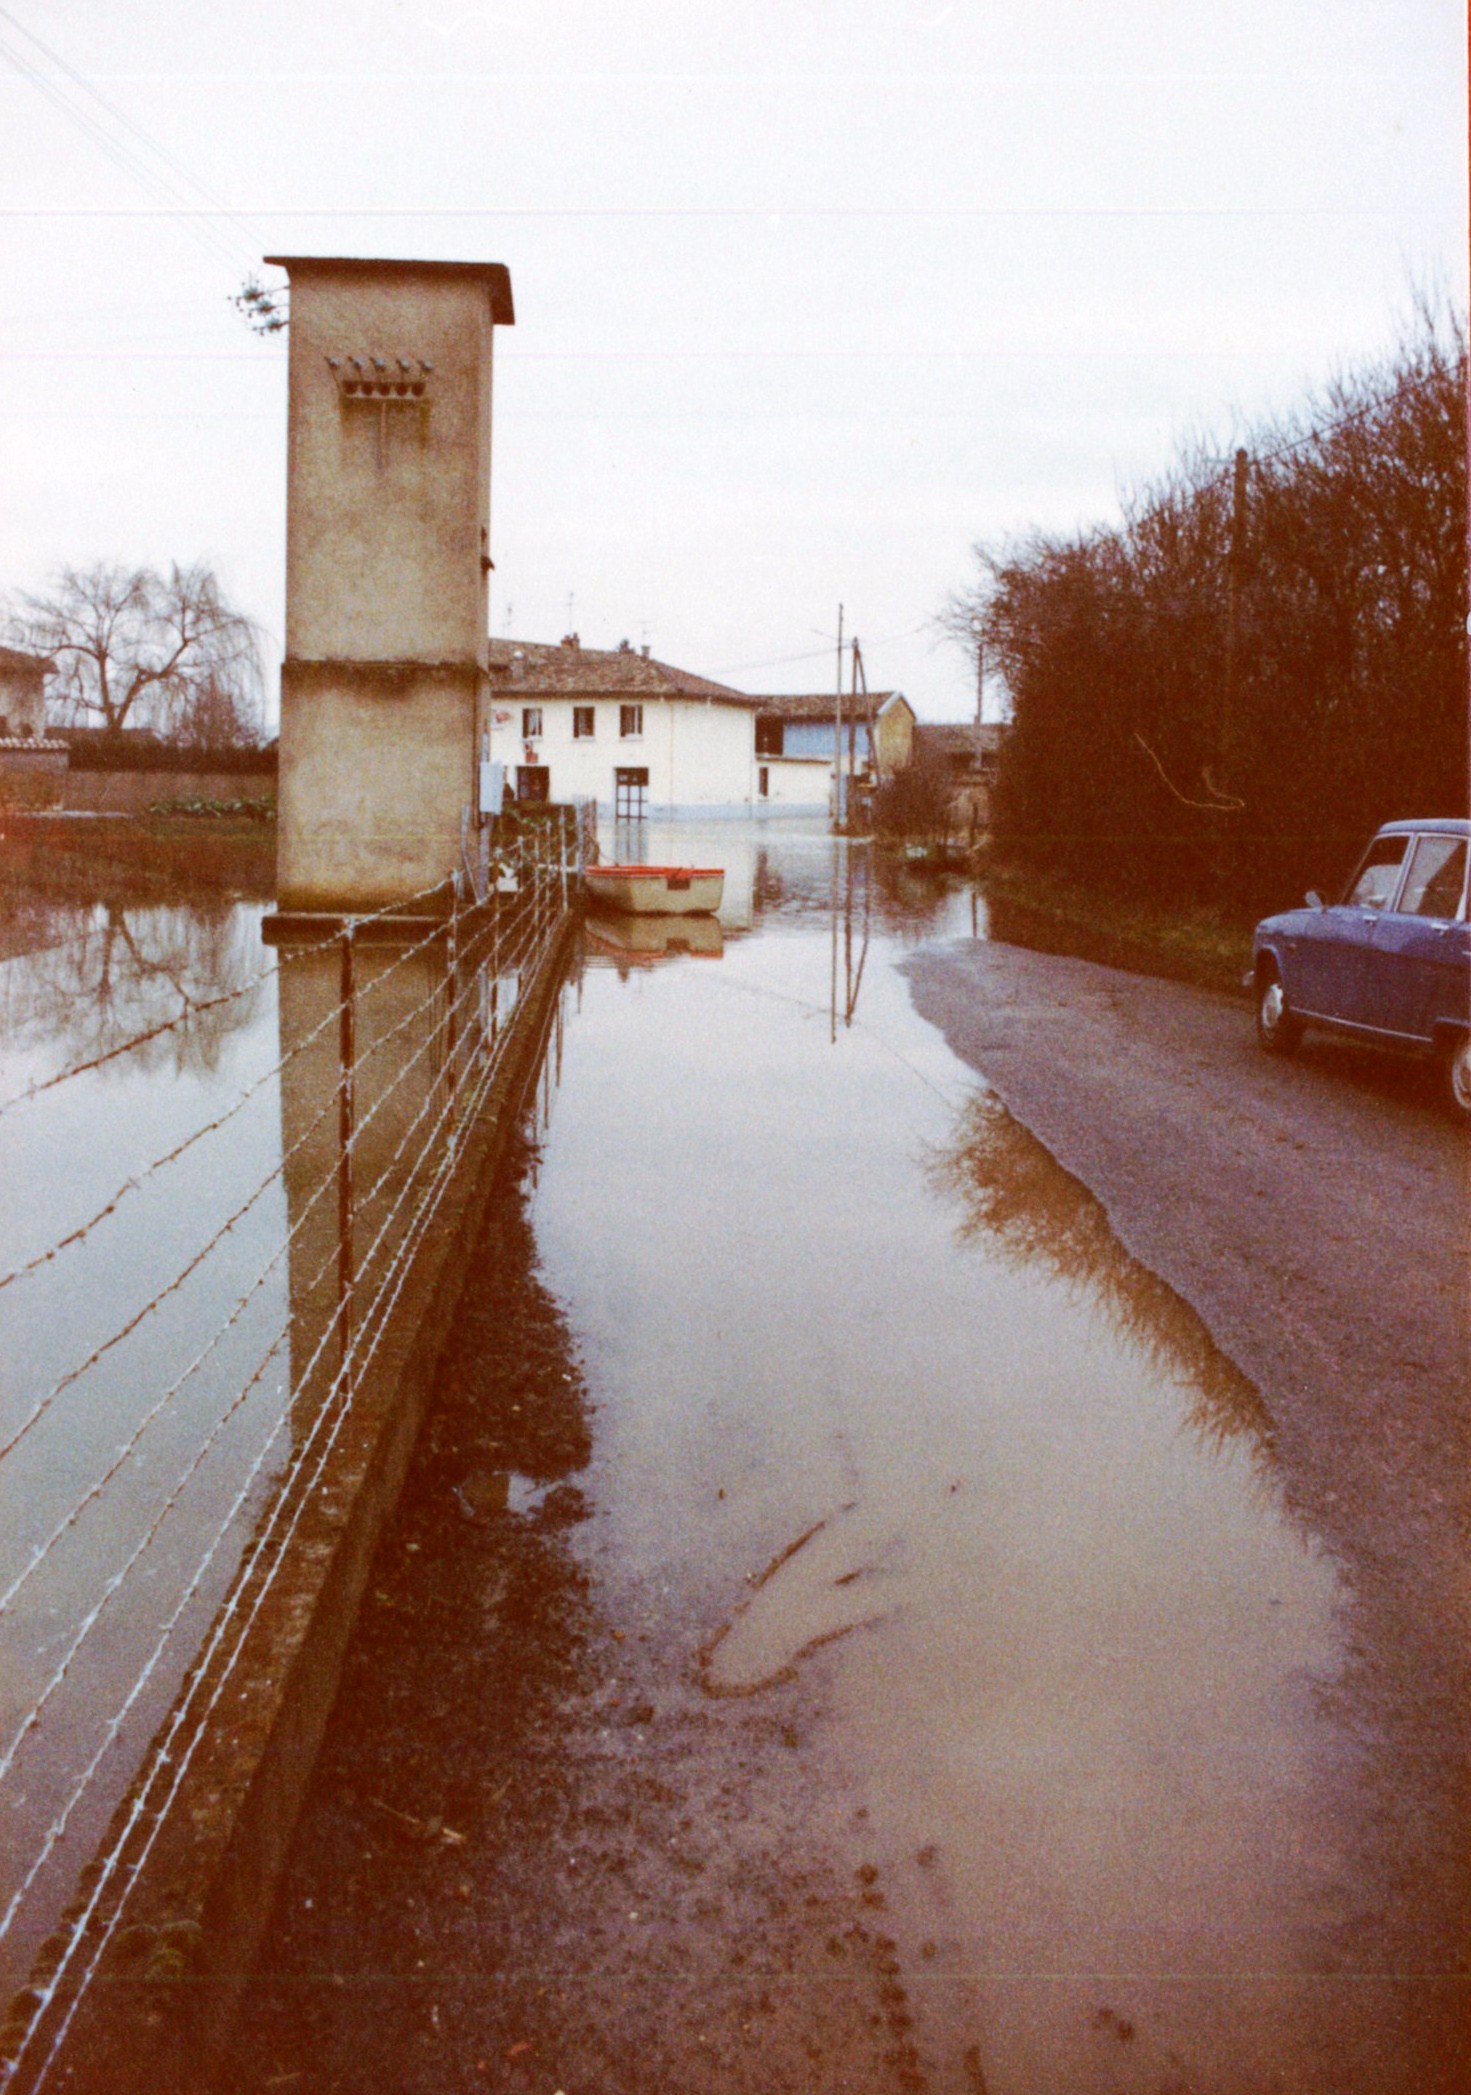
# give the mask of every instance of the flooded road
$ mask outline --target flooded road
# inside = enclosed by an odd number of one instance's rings
[[[1022,2095],[1093,2089],[1188,2095],[1448,2089],[1457,2085],[1447,1994],[1375,1938],[1374,1751],[1345,1689],[1355,1630],[1344,1573],[1282,1491],[1270,1415],[1185,1302],[1121,1248],[1096,1200],[1007,1115],[916,1012],[897,964],[919,939],[972,932],[976,902],[813,834],[652,832],[650,855],[728,865],[720,937],[591,923],[565,1029],[559,1083],[524,1189],[473,1261],[439,1421],[384,1550],[250,2019],[261,2086],[355,2087],[367,2047],[394,2060],[399,2085],[583,2090],[921,2088]],[[430,1855],[394,1847],[389,1816],[430,1832]],[[536,1421],[562,1419],[554,1460]]]
[[[546,830],[514,846],[495,902],[401,924],[372,918],[267,945],[261,903],[207,876],[258,871],[256,839],[204,838],[192,878],[188,852],[132,827],[97,839],[95,862],[75,835],[0,841],[0,1159],[10,1193],[0,1227],[0,2082],[47,2087],[95,1975],[113,1948],[128,1981],[158,1926],[135,1918],[162,1829],[186,1824],[194,1848],[229,1824],[220,1758],[244,1788],[251,1716],[283,1675],[280,1644],[254,1659],[273,1618],[310,1615],[302,1585],[331,1552],[349,1461],[374,1442],[375,1421],[403,1418],[407,1352],[454,1245],[458,1205],[476,1184],[476,1143],[496,1125],[486,1105],[551,942],[571,931]],[[203,1927],[185,1904],[182,1864],[157,1861],[173,1958]]]

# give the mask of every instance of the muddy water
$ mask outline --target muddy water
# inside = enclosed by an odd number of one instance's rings
[[[259,906],[200,895],[159,900],[81,899],[33,887],[34,911],[3,914],[11,952],[0,963],[0,1098],[42,1087],[0,1115],[0,1174],[9,1194],[0,1219],[0,1727],[0,1992],[16,1985],[74,1885],[229,1581],[255,1502],[228,1514],[282,1413],[277,1374],[249,1380],[284,1313],[285,1278],[269,1275],[227,1329],[224,1322],[282,1237],[285,1200],[271,1185],[193,1271],[200,1246],[240,1208],[280,1159],[280,1103],[267,1075],[279,1054],[274,978],[260,942]],[[226,1128],[184,1149],[174,1165],[150,1175],[148,1167],[249,1094]]]
[[[1098,2088],[1152,2092],[1421,2087],[1412,2057],[1385,2058],[1377,1989],[1338,1967],[1340,1931],[1353,1912],[1352,1745],[1325,1713],[1343,1659],[1343,1597],[1334,1564],[1284,1509],[1263,1408],[1183,1303],[1123,1253],[1091,1198],[985,1098],[911,1006],[892,962],[916,937],[972,930],[973,900],[912,875],[873,876],[863,847],[834,850],[822,837],[651,832],[653,855],[723,861],[730,873],[722,939],[660,953],[590,939],[532,1212],[545,1283],[566,1311],[598,1416],[578,1550],[610,1619],[637,1619],[715,1704],[817,1698],[803,1750],[819,1758],[829,1820],[814,1830],[857,1872],[896,1936],[929,2083],[1006,2095]]]

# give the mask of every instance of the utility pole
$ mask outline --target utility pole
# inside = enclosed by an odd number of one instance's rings
[[[841,831],[844,823],[845,799],[842,769],[843,759],[842,737],[843,717],[843,642],[844,608],[840,602],[838,609],[838,626],[836,670],[835,740],[834,755],[834,828]]]
[[[1227,633],[1227,662],[1220,737],[1221,785],[1229,790],[1235,767],[1235,759],[1239,601],[1246,559],[1248,452],[1244,447],[1238,447],[1234,455],[1232,508],[1228,564]]]

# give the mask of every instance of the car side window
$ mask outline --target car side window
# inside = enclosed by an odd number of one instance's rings
[[[1409,871],[1398,907],[1400,913],[1450,919],[1457,915],[1466,878],[1467,844],[1465,839],[1442,836],[1424,836],[1416,840]]]
[[[1344,898],[1345,905],[1372,908],[1384,908],[1393,894],[1409,840],[1403,835],[1376,838]]]

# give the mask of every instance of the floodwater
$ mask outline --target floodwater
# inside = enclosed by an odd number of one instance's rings
[[[985,934],[975,895],[809,829],[727,825],[617,839],[618,854],[726,865],[720,924],[589,922],[543,1097],[528,1214],[539,1302],[559,1334],[476,1414],[473,1356],[502,1348],[495,1263],[472,1265],[454,1347],[467,1434],[505,1437],[447,1486],[431,1423],[401,1582],[380,1564],[368,1616],[401,1629],[405,1681],[349,1657],[361,1828],[340,1801],[305,1822],[298,1873],[347,1837],[337,1876],[288,1880],[272,1941],[319,1920],[327,1933],[287,1986],[292,2012],[343,1956],[353,1898],[383,1916],[408,1969],[429,1909],[405,1901],[409,1866],[467,1931],[466,1970],[491,1970],[478,1900],[526,1887],[503,1935],[562,1961],[602,1956],[594,1884],[601,1849],[618,1935],[615,1993],[687,2020],[688,2071],[671,2078],[617,2055],[616,2015],[589,1984],[544,2011],[567,2038],[584,2007],[595,2073],[539,2080],[541,2053],[507,2027],[507,2089],[799,2088],[752,2057],[695,2052],[699,1961],[651,1958],[640,1932],[659,1894],[657,1857],[630,1813],[630,1856],[614,1855],[618,1783],[636,1779],[631,1725],[660,1724],[700,1776],[658,1775],[665,1853],[701,1840],[678,1798],[708,1797],[707,1850],[680,1925],[718,1934],[715,1849],[755,1855],[714,1800],[757,1816],[773,1842],[799,1790],[805,1816],[786,1830],[793,1857],[823,1854],[884,1929],[879,1970],[904,2057],[891,2085],[975,2095],[1410,2095],[1450,2086],[1417,2049],[1416,1993],[1346,1947],[1375,1940],[1365,1756],[1341,1689],[1351,1654],[1349,1594],[1335,1563],[1285,1505],[1266,1411],[1184,1303],[1123,1251],[1102,1212],[916,1016],[897,964],[921,939]],[[7,1271],[271,1068],[285,1036],[271,975],[186,1053],[175,1039],[0,1119],[10,1180],[38,1190],[2,1218]],[[309,1113],[270,1086],[170,1208],[145,1186],[81,1248],[70,1284],[48,1266],[0,1293],[14,1335],[2,1416],[13,1424],[185,1250],[281,1159],[283,1125]],[[50,1411],[0,1527],[7,1585],[141,1416],[167,1367],[163,1351]],[[73,965],[107,917],[93,911],[74,936],[0,968],[9,1093],[97,1049],[114,975]],[[13,1730],[75,1630],[76,1596],[124,1561],[165,1497],[187,1434],[127,1502],[67,1530],[76,1565],[43,1610],[39,1573],[0,1691]],[[436,1742],[458,1724],[516,1733],[515,1697],[540,1676],[516,1646],[538,1614],[498,1615],[514,1538],[575,1570],[547,1690],[505,1775],[476,1748],[438,1769]],[[129,915],[147,979],[236,987],[262,964],[251,904]],[[382,1830],[415,1826],[458,1785],[455,1827],[553,1824],[527,1856],[456,1846],[457,1891],[439,1884],[439,1839],[383,1881],[367,1875]],[[86,1738],[58,1702],[6,1833],[44,1823]],[[309,2032],[291,2085],[350,2087],[373,2046],[371,1970],[345,2002],[342,2073]],[[174,1339],[208,1335],[288,1220],[283,1188]],[[217,1508],[282,1420],[281,1387],[266,1383],[203,1499]],[[460,1693],[445,1622],[453,1613],[466,1651],[505,1640],[494,1692]],[[593,1619],[609,1628],[602,1678],[579,1684],[576,1652]],[[446,2087],[437,2005],[411,2085]],[[241,1380],[238,1365],[197,1392],[206,1431]],[[251,2017],[248,2070],[278,2086],[281,2073]],[[107,1020],[124,1038],[159,1000],[151,987]],[[445,1612],[413,1614],[433,1548]],[[139,1656],[123,1637],[96,1646],[125,1682]],[[486,1597],[466,1584],[471,1547],[482,1552]],[[792,2055],[831,2028],[814,2009]],[[254,1340],[285,1316],[284,1279]],[[822,2087],[850,2085],[826,2053]]]
[[[678,1625],[688,1663],[714,1700],[815,1693],[823,1715],[812,1750],[831,1761],[834,1850],[852,1845],[853,1810],[906,1965],[920,2048],[939,2084],[1032,2095],[1068,2089],[1351,2091],[1417,2085],[1382,2058],[1376,1989],[1342,1967],[1339,1933],[1355,1908],[1346,1813],[1356,1749],[1325,1712],[1344,1653],[1343,1596],[1335,1564],[1284,1508],[1264,1409],[1185,1304],[1121,1250],[1102,1213],[914,1015],[895,962],[916,938],[971,933],[974,901],[912,872],[873,874],[866,849],[811,836],[654,832],[650,856],[726,863],[730,876],[720,949],[616,954],[594,925],[531,1211],[546,1284],[569,1318],[598,1418],[586,1487],[597,1512],[580,1545],[608,1611]]]
[[[56,1921],[227,1586],[276,1462],[270,1440],[282,1417],[281,1373],[256,1371],[285,1314],[285,1266],[254,1283],[283,1238],[286,1196],[270,1183],[193,1273],[194,1256],[280,1164],[280,1103],[269,1073],[279,1054],[273,958],[261,947],[258,903],[183,896],[168,901],[50,902],[0,965],[0,1093],[19,1102],[0,1115],[0,1170],[11,1193],[0,1216],[0,1736],[0,1982],[21,1983],[39,1940]],[[229,1124],[150,1177],[147,1168],[244,1097]],[[174,1018],[187,1000],[197,1013],[125,1055],[112,1050]],[[87,1073],[23,1097],[76,1065],[96,1062]]]
[[[409,1265],[453,1173],[458,1133],[484,1091],[524,976],[528,936],[551,921],[520,903],[464,938],[378,927],[346,952],[333,940],[305,939],[279,953],[262,941],[262,904],[192,885],[174,864],[125,866],[67,858],[59,841],[55,860],[26,861],[0,906],[0,1167],[14,1196],[0,1215],[0,1998],[24,1979],[68,1908],[110,1900],[97,1926],[114,1928],[128,1878],[118,1857],[144,1805],[169,1796],[220,1698],[267,1577],[239,1604],[234,1582],[311,1493],[343,1412],[384,1378],[388,1332]],[[217,1659],[206,1690],[192,1664],[204,1647]]]

